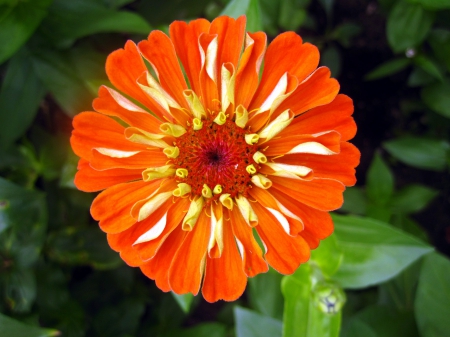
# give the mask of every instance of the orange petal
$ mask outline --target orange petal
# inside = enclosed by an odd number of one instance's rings
[[[302,219],[305,229],[319,239],[323,239],[329,236],[333,231],[333,225],[331,217],[328,212],[324,212],[307,206],[290,195],[290,191],[281,191],[274,189],[270,189],[271,193],[281,204]]]
[[[292,75],[296,76],[300,83],[317,68],[319,61],[319,51],[316,47],[308,43],[302,44],[302,40],[300,36],[293,32],[286,32],[277,36],[268,47],[265,58],[264,69],[260,84],[250,105],[249,110],[259,108],[273,90],[282,76],[287,72]]]
[[[247,278],[243,270],[241,257],[238,251],[232,230],[228,225],[223,226],[223,248],[222,255],[218,258],[210,258],[208,255],[206,260],[205,275],[202,289],[202,293],[206,301],[210,302],[215,302],[221,299],[228,301],[233,301],[240,297],[244,291],[247,283]]]
[[[170,25],[169,30],[171,39],[175,47],[177,55],[179,57],[189,81],[191,89],[199,95],[200,95],[201,91],[199,76],[201,68],[202,68],[201,57],[199,49],[199,38],[202,33],[207,33],[211,24],[206,19],[198,19],[192,21],[188,24],[182,21],[176,21]]]
[[[352,186],[356,183],[355,168],[360,163],[360,151],[353,145],[346,142],[340,142],[340,152],[337,154],[328,156],[311,154],[291,154],[275,159],[275,161],[280,163],[294,165],[306,166],[312,169],[316,178],[325,178],[338,180],[347,186]]]
[[[70,140],[73,151],[79,156],[90,161],[93,158],[92,149],[96,147],[109,148],[124,151],[139,151],[145,149],[145,146],[127,141],[124,136],[124,128],[118,123],[111,118],[95,112],[84,112],[75,116],[73,120],[73,125],[74,129]]]
[[[143,60],[134,42],[128,39],[124,49],[119,49],[111,53],[106,60],[106,72],[110,81],[114,86],[127,95],[135,99],[141,103],[162,119],[168,115],[161,106],[143,92],[136,81],[147,69]]]
[[[252,228],[248,226],[238,209],[235,206],[229,213],[234,236],[242,245],[243,250],[242,265],[245,274],[249,277],[253,277],[260,273],[264,273],[268,271],[268,266],[262,255],[262,250],[254,238]]]
[[[74,182],[76,187],[81,190],[87,192],[94,192],[99,191],[114,185],[134,180],[138,180],[142,179],[142,170],[115,169],[103,171],[97,171],[90,166],[89,162],[84,159],[80,159],[78,166],[78,172],[76,173]]]
[[[270,176],[269,178],[273,183],[271,188],[274,188],[281,191],[285,191],[298,200],[303,203],[319,210],[325,211],[329,211],[337,209],[342,206],[343,200],[342,194],[345,189],[344,185],[336,180],[324,179],[314,179],[307,181],[299,179],[290,179],[282,177]]]
[[[352,100],[347,96],[339,94],[331,103],[313,108],[309,111],[295,118],[293,122],[283,131],[283,135],[312,134],[330,130],[335,130],[341,134],[341,140],[345,141],[353,138],[356,133],[356,124],[351,116],[354,109]]]
[[[204,270],[204,263],[207,252],[207,247],[210,234],[210,217],[209,219],[203,210],[197,222],[197,223],[189,233],[176,253],[172,261],[169,272],[169,282],[173,291],[178,294],[184,294],[190,292],[195,295],[197,295],[200,288],[202,277]]]
[[[210,74],[208,74],[207,68],[207,64],[205,59],[200,72],[201,100],[205,108],[211,111],[219,111],[219,99],[218,82],[219,82],[218,78],[211,78]],[[217,36],[210,34],[202,34],[199,39],[199,44],[206,58],[207,54],[208,48],[213,41]],[[215,74],[217,75],[221,73],[220,72]],[[217,65],[217,59],[216,62]]]
[[[92,156],[91,165],[94,169],[101,170],[106,170],[114,168],[135,169],[146,169],[144,168],[163,166],[167,161],[167,157],[161,150],[147,151],[142,151],[132,156],[124,158],[120,158],[112,157],[102,154],[97,150],[94,149],[92,152]]]
[[[164,242],[176,227],[180,224],[189,208],[190,202],[188,198],[176,198],[174,204],[170,208],[167,213],[167,218],[166,225],[164,229],[160,235],[156,238],[150,241],[134,245],[134,249],[138,252],[142,260],[146,261],[153,258]]]
[[[329,69],[325,67],[319,68],[309,77],[302,83],[300,83],[293,93],[284,101],[280,105],[271,117],[274,118],[287,109],[291,109],[294,114],[298,115],[312,108],[330,103],[334,100],[339,91],[339,84],[337,80],[330,77],[331,73]]]
[[[100,193],[94,200],[91,207],[91,214],[93,218],[99,221],[99,225],[102,230],[107,233],[118,233],[127,229],[137,222],[135,219],[131,217],[130,212],[132,207],[135,202],[151,195],[160,185],[160,181],[147,182],[141,181],[126,183],[113,186]]]
[[[248,33],[247,39],[251,38],[253,42],[247,45],[242,55],[237,72],[236,79],[236,88],[238,88],[235,93],[235,106],[239,106],[241,104],[247,109],[258,86],[259,78],[259,72],[266,47],[267,37],[265,33],[261,32],[255,33]]]
[[[255,227],[266,248],[265,258],[270,265],[279,272],[283,274],[292,274],[298,267],[302,263],[306,262],[310,256],[310,250],[308,245],[301,236],[297,236],[293,237],[286,233],[279,222],[277,220],[268,210],[258,203],[254,203],[253,206],[259,217],[265,219]]]
[[[160,133],[159,125],[162,123],[149,113],[140,108],[116,91],[105,86],[101,86],[99,90],[99,97],[93,101],[93,106],[95,110],[106,115],[118,117],[119,118],[131,126],[138,127],[152,133]]]
[[[167,35],[160,31],[152,31],[148,37],[148,40],[141,41],[138,45],[138,47],[142,54],[151,64],[158,76],[161,86],[177,101],[179,105],[185,108],[189,108],[182,92],[188,88],[179,64],[173,43]]]
[[[155,280],[158,287],[163,291],[167,292],[171,290],[171,287],[169,283],[169,271],[168,267],[170,266],[175,255],[185,238],[187,232],[182,230],[181,226],[177,226],[172,232],[165,241],[164,241],[154,257],[140,266],[143,273],[148,277]]]

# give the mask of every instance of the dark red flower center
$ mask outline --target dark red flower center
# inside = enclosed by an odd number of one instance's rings
[[[257,145],[250,145],[245,142],[245,131],[237,126],[234,122],[228,120],[222,125],[218,125],[211,120],[203,121],[203,127],[199,130],[194,130],[191,126],[185,134],[177,139],[176,144],[180,151],[179,156],[171,161],[179,168],[184,168],[188,170],[188,176],[179,180],[190,185],[194,194],[200,195],[205,183],[212,190],[219,184],[222,188],[222,193],[229,193],[231,197],[235,197],[239,193],[246,195],[246,192],[250,185],[251,175],[246,171],[247,166],[253,164],[256,168],[257,166],[253,159],[253,155],[257,150]]]

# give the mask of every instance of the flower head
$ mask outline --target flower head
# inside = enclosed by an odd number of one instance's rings
[[[334,230],[328,211],[341,207],[343,190],[356,182],[354,168],[359,162],[359,151],[347,141],[355,135],[356,127],[352,118],[353,106],[351,99],[338,93],[339,85],[325,66],[318,68],[319,52],[315,46],[305,42],[294,32],[284,33],[275,38],[266,49],[266,36],[263,32],[245,33],[245,16],[235,20],[224,15],[210,22],[203,19],[171,23],[169,37],[159,30],[151,32],[148,39],[137,44],[129,40],[124,47],[110,54],[105,65],[108,76],[115,89],[103,86],[93,104],[95,112],[83,112],[75,117],[71,145],[80,159],[75,184],[82,191],[103,191],[93,201],[91,213],[107,236],[109,244],[128,265],[138,267],[164,291],[197,294],[201,288],[206,301],[233,300],[242,295],[248,278],[267,271],[269,265],[284,275],[293,273],[300,264],[307,261],[313,249]]]

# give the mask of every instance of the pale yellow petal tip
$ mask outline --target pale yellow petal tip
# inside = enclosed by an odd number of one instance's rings
[[[257,163],[263,164],[267,163],[267,157],[262,153],[258,151],[253,155],[254,162],[255,161]]]
[[[179,137],[183,135],[187,132],[184,127],[183,127],[180,125],[169,123],[164,123],[160,125],[160,130],[166,134],[175,137]]]
[[[226,124],[225,123],[227,118],[224,112],[219,112],[218,114],[213,121],[217,124],[220,125]]]
[[[229,196],[231,195],[227,193],[220,195],[219,199],[223,206],[230,210],[234,209],[233,208],[233,199]]]
[[[222,193],[223,190],[221,184],[220,186],[219,184],[215,186],[213,190],[213,194],[218,194]]]
[[[213,196],[211,188],[206,184],[203,185],[202,193],[203,197],[207,198],[211,198]]]
[[[263,189],[267,189],[271,187],[272,185],[272,181],[266,177],[260,174],[255,174],[257,175],[252,176],[251,180],[254,185]]]
[[[236,117],[235,118],[235,123],[238,127],[243,128],[245,128],[249,118],[248,117],[248,112],[246,108],[241,105],[239,105],[236,110],[235,113]]]
[[[165,166],[153,168],[149,168],[145,170],[142,172],[142,176],[144,181],[149,181],[153,180],[172,176],[175,174],[175,169],[171,166],[173,165],[165,165]]]
[[[188,175],[188,170],[184,168],[178,168],[175,173],[176,175],[177,176],[181,178],[186,178]]]
[[[203,208],[204,202],[204,201],[203,197],[200,197],[195,200],[191,201],[191,203],[188,211],[182,222],[182,230],[187,231],[191,231],[196,223],[201,212]]]
[[[163,152],[168,158],[177,158],[179,155],[179,148],[176,146],[173,147],[169,146],[164,149]]]
[[[250,174],[252,175],[256,173],[257,171],[254,165],[252,163],[250,166],[249,164],[246,168],[246,171]]]
[[[242,195],[240,195],[235,199],[238,207],[244,219],[249,226],[254,227],[258,224],[258,217],[251,206],[249,200],[245,197]]]
[[[247,144],[252,145],[258,143],[259,139],[259,135],[257,134],[246,134],[245,136],[245,140]]]
[[[177,186],[179,187],[177,188],[173,191],[173,195],[177,197],[182,197],[187,194],[191,192],[191,186],[185,183],[179,183]]]
[[[197,131],[201,129],[202,129],[203,125],[203,122],[198,118],[194,118],[193,121],[193,129]]]
[[[183,94],[187,101],[194,117],[201,119],[202,117],[206,117],[206,113],[204,108],[199,98],[195,93],[194,91],[190,90],[184,90]]]

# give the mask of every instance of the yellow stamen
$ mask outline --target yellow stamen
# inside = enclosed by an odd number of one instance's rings
[[[238,127],[243,128],[245,127],[247,123],[249,118],[248,117],[249,114],[246,108],[241,105],[239,105],[236,110],[235,112],[236,114],[235,123]]]
[[[215,194],[219,194],[222,193],[222,189],[223,190],[221,185],[219,184],[215,186],[213,190],[214,195]]]
[[[212,196],[212,192],[208,185],[206,184],[203,185],[202,193],[203,197],[207,198],[211,198]]]
[[[198,118],[194,118],[193,121],[193,128],[194,130],[198,130],[202,129],[203,125],[203,122]]]
[[[233,201],[231,197],[230,198],[230,194],[227,193],[220,195],[219,199],[223,206],[230,210],[234,209],[233,208]]]
[[[175,172],[176,176],[177,176],[181,178],[186,178],[188,175],[188,170],[184,168],[179,168],[177,169],[176,170],[176,174]]]
[[[224,112],[219,112],[219,113],[214,120],[215,123],[219,125],[223,125],[226,121],[226,116]]]
[[[257,175],[252,176],[251,180],[254,185],[263,189],[267,189],[271,187],[272,185],[272,184],[271,180],[264,176],[260,174],[255,174]]]
[[[166,147],[163,151],[164,154],[169,158],[177,158],[179,154],[179,149],[176,145],[175,147]]]
[[[185,183],[179,183],[178,186],[178,188],[173,191],[173,195],[177,197],[181,197],[191,192],[191,186]]]
[[[262,153],[258,151],[254,153],[253,158],[256,163],[260,163],[264,164],[267,163],[267,157]]]
[[[246,134],[245,136],[245,140],[247,144],[252,145],[257,143],[259,139],[259,135],[257,134]]]
[[[246,168],[246,171],[250,174],[252,175],[256,173],[257,171],[253,164],[250,164],[252,165],[248,165]]]
[[[142,176],[144,181],[149,181],[153,180],[172,176],[175,174],[175,169],[171,166],[173,165],[167,165],[163,166],[154,168],[148,168],[142,172]]]
[[[189,231],[191,231],[196,223],[201,212],[203,208],[204,202],[204,201],[203,197],[198,197],[197,199],[192,201],[190,205],[189,209],[182,223],[182,230]]]
[[[186,133],[186,130],[181,126],[176,124],[168,123],[164,123],[160,125],[160,130],[165,133],[174,137],[179,137]]]

